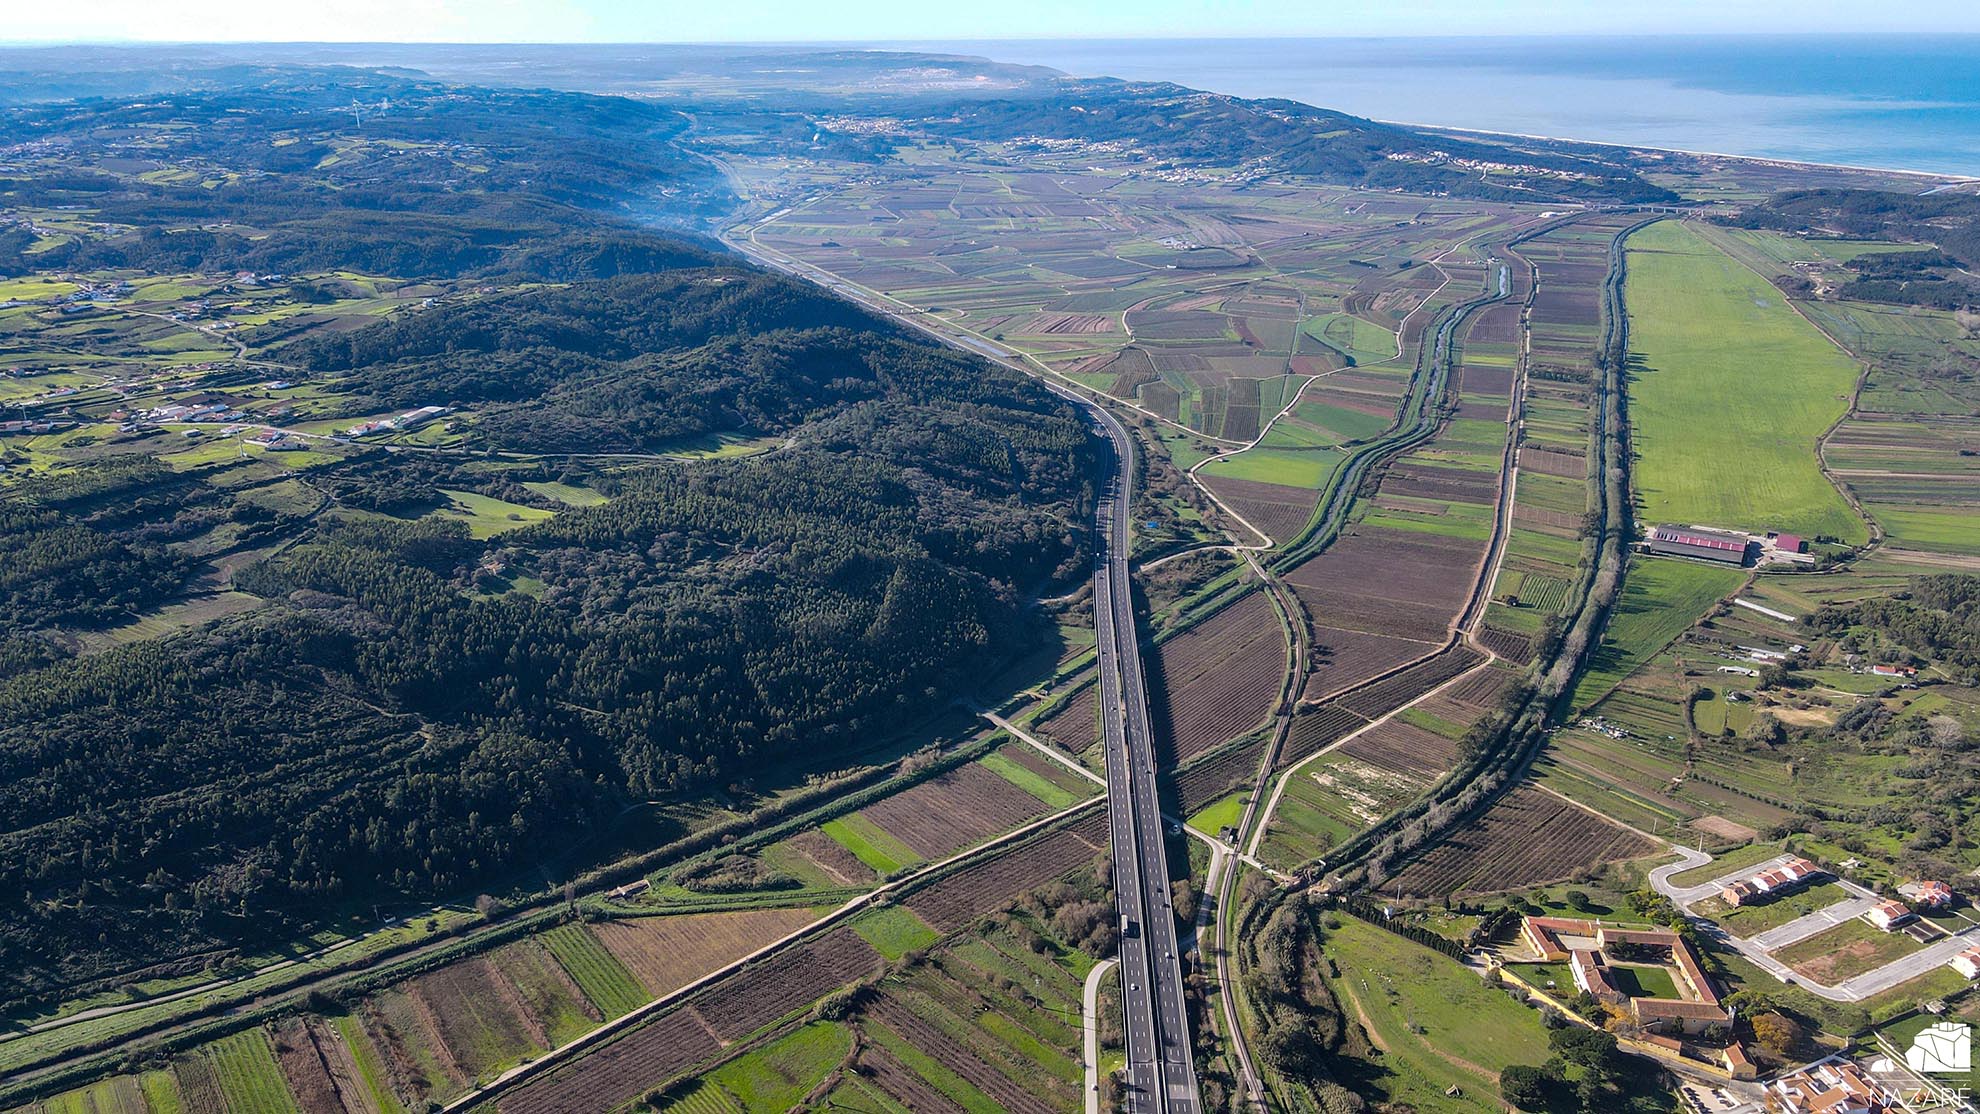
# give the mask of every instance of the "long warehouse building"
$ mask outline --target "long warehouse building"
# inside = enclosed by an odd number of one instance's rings
[[[1656,554],[1688,557],[1738,565],[1744,564],[1750,541],[1743,536],[1701,529],[1659,525],[1650,530],[1644,546],[1647,551]]]

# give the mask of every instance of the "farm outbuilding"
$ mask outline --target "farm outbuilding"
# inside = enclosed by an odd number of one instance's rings
[[[1646,551],[1656,554],[1686,557],[1738,565],[1744,564],[1750,542],[1745,536],[1695,528],[1662,525],[1651,528],[1645,543]]]

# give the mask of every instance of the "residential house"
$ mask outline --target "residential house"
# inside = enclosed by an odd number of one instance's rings
[[[1911,919],[1915,916],[1911,909],[1901,901],[1886,900],[1873,907],[1865,915],[1870,922],[1877,927],[1886,931],[1892,931],[1899,925]]]
[[[1872,1083],[1864,1072],[1853,1063],[1843,1060],[1832,1060],[1816,1064],[1778,1080],[1772,1086],[1773,1095],[1784,1109],[1792,1114],[1880,1114],[1889,1109],[1883,1091]]]
[[[1954,956],[1948,965],[1968,980],[1980,977],[1980,947],[1972,947]]]
[[[1915,885],[1912,898],[1918,905],[1938,909],[1950,907],[1954,902],[1955,894],[1949,884],[1939,880],[1922,880]]]

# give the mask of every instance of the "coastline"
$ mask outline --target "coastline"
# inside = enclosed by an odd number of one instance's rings
[[[1963,175],[1951,173],[1783,158],[1779,157],[1642,144],[1631,144],[1446,125],[1370,117],[1376,123],[1442,133],[1562,143],[1628,151],[1646,151],[1702,157],[1731,159],[1783,167],[1874,173],[1936,181],[1951,185],[1980,183],[1980,175]]]

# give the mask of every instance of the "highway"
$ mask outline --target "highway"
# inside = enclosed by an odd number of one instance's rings
[[[741,236],[725,235],[723,240],[760,264],[810,281],[944,343],[1036,376],[1046,388],[1078,405],[1111,447],[1113,460],[1096,508],[1094,603],[1113,872],[1122,934],[1120,954],[1127,1059],[1126,1108],[1130,1114],[1199,1114],[1201,1106],[1195,1071],[1176,927],[1171,905],[1164,829],[1128,561],[1131,523],[1133,448],[1126,428],[1105,408],[1065,386],[1032,372],[1015,354],[981,338],[945,328],[916,309]]]
[[[1094,599],[1103,738],[1106,760],[1113,870],[1122,934],[1120,945],[1127,1057],[1127,1110],[1195,1114],[1199,1105],[1174,914],[1171,908],[1164,828],[1157,787],[1155,758],[1134,613],[1128,561],[1133,450],[1126,431],[1112,415],[1096,407],[1088,411],[1112,446],[1117,465],[1098,505]]]

